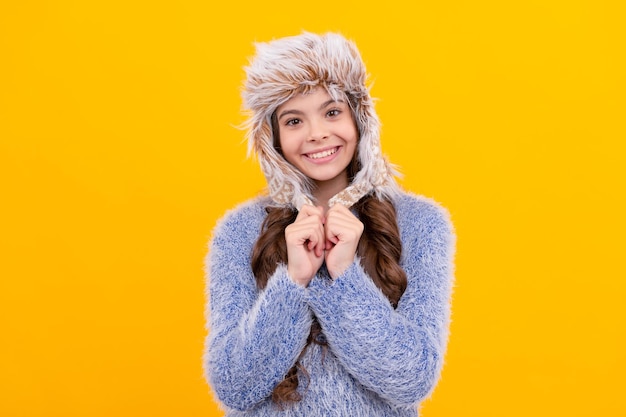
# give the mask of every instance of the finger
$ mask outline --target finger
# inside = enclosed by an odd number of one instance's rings
[[[303,205],[300,210],[297,216],[295,221],[299,221],[297,220],[312,216],[317,216],[320,218],[320,222],[323,218],[323,208],[321,207],[316,207],[309,205]]]
[[[289,226],[289,234],[293,238],[289,240],[295,244],[303,245],[309,251],[315,250],[317,256],[320,256],[320,252],[323,251],[324,239],[324,230],[323,226],[315,216],[311,216]]]
[[[316,245],[314,251],[315,256],[319,258],[319,257],[323,256],[325,249],[325,244],[322,242],[324,242],[323,240],[319,243],[321,244]]]
[[[350,211],[345,206],[337,204],[330,209],[326,214],[326,218],[327,222],[330,219],[349,221],[358,221],[355,215]]]
[[[325,227],[325,238],[335,244],[336,244],[340,241],[358,240],[362,234],[363,228],[363,223],[346,208],[342,206],[336,205],[328,212]]]
[[[321,230],[310,230],[306,241],[306,245],[307,249],[311,250],[315,250],[317,255],[319,252],[318,247],[322,242],[323,244],[324,238],[323,231]]]
[[[305,229],[312,226],[318,225],[323,225],[323,212],[318,208],[306,205],[302,207],[293,223],[288,226],[289,229],[294,232],[300,232]]]
[[[322,257],[326,246],[324,234],[324,226],[323,224],[319,224],[317,232],[317,243],[314,248],[314,252],[317,257]]]

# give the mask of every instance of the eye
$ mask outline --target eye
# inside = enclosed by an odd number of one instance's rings
[[[287,126],[294,126],[301,123],[300,119],[294,118],[286,121],[285,124]]]
[[[341,110],[337,109],[331,109],[326,113],[327,117],[334,117],[338,116],[341,112]]]

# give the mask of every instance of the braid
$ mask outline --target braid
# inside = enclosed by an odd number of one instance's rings
[[[355,206],[359,219],[364,225],[364,230],[357,251],[364,269],[373,281],[383,292],[395,308],[407,285],[407,278],[405,272],[399,265],[402,245],[396,220],[396,213],[393,204],[387,200],[380,200],[370,197],[364,197]]]
[[[262,231],[253,248],[251,266],[257,282],[257,287],[261,289],[265,288],[270,277],[280,263],[287,263],[287,250],[284,235],[285,228],[289,225],[294,222],[297,216],[297,210],[288,208],[277,208],[267,207],[266,210],[268,214],[262,225]]]

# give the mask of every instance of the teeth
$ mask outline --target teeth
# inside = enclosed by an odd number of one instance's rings
[[[328,150],[312,154],[308,154],[307,156],[312,159],[317,159],[326,157],[333,154],[337,151],[337,148],[333,148],[333,149]]]

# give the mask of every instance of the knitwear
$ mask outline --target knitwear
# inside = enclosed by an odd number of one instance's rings
[[[207,380],[227,416],[342,416],[417,417],[420,402],[429,396],[438,381],[443,364],[449,329],[455,235],[447,211],[432,200],[402,191],[393,198],[402,245],[400,265],[408,275],[407,287],[395,310],[387,298],[364,271],[358,258],[342,275],[333,280],[321,269],[307,287],[296,284],[288,277],[286,265],[280,264],[263,290],[258,289],[250,264],[252,248],[261,231],[261,225],[267,214],[265,208],[273,203],[269,197],[257,197],[228,212],[218,223],[214,230],[205,264],[207,281],[207,336],[205,345],[204,366]],[[328,347],[310,343],[300,361],[308,373],[308,379],[298,371],[300,401],[285,405],[282,411],[271,399],[272,390],[285,377],[305,346],[314,315],[320,323]]]

